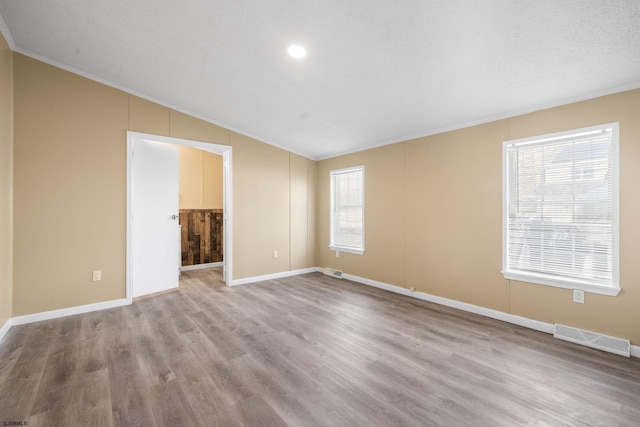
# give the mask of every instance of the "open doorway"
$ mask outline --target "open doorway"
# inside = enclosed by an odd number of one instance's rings
[[[187,146],[222,156],[223,206],[223,223],[224,249],[223,272],[224,281],[228,286],[232,284],[232,147],[224,145],[132,132],[127,132],[127,259],[126,298],[130,301],[135,297],[177,287],[177,278],[181,262],[178,221],[179,215],[177,202],[179,198],[177,172],[168,172],[178,168],[178,149],[172,150],[167,146]],[[171,280],[161,283],[145,283],[158,266],[158,259],[164,264],[169,264]],[[176,201],[175,208],[145,209],[151,205],[156,205],[156,200],[163,198]],[[159,226],[149,229],[148,225],[153,218]],[[174,241],[174,247],[167,244],[158,244],[159,241]],[[167,180],[167,175],[172,173],[176,176]],[[159,239],[161,235],[169,235],[165,240]],[[175,179],[175,185],[168,185]],[[173,270],[176,278],[173,284]],[[159,206],[172,206],[171,203]]]
[[[218,267],[224,267],[224,196],[223,186],[224,160],[220,155],[189,146],[178,146],[179,168],[179,219],[181,238],[181,271]]]

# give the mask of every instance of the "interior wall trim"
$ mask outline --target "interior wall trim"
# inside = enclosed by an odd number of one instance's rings
[[[3,36],[8,46],[12,51],[16,51],[16,45],[14,40],[8,29],[8,28],[2,16],[0,16],[0,32]]]
[[[179,105],[163,101],[159,99],[128,87],[105,79],[86,72],[79,69],[27,50],[17,46],[3,20],[0,24],[0,30],[2,30],[2,23],[6,29],[5,39],[12,51],[43,63],[63,70],[126,93],[178,112],[245,136],[308,159],[316,161],[318,160],[308,155],[284,146],[272,141],[267,141],[261,136],[246,132],[228,124],[224,124],[203,115],[185,109]],[[231,146],[230,142],[223,144]],[[616,90],[617,93],[624,90]]]
[[[319,272],[323,269],[317,267],[308,268],[288,271],[270,274],[245,278],[241,279],[233,280],[232,286],[242,285],[247,284],[268,280],[272,280],[306,274],[315,272]]]
[[[431,302],[465,311],[525,327],[547,333],[552,334],[554,330],[554,325],[550,323],[538,321],[531,319],[471,304],[437,296],[418,291],[412,291],[406,288],[348,274],[344,273],[343,278],[359,283],[375,287],[425,301]]]
[[[471,304],[437,296],[422,292],[414,291],[401,287],[349,274],[343,273],[343,278],[362,284],[378,288],[410,297],[469,312],[531,329],[550,334],[552,335],[554,331],[554,324],[535,320]],[[640,358],[640,346],[631,345],[630,352],[632,357]]]
[[[183,271],[196,270],[209,268],[220,267],[224,266],[224,262],[214,262],[212,263],[208,263],[198,264],[186,266],[181,266],[179,271]]]
[[[12,326],[31,323],[40,321],[53,319],[102,310],[122,306],[129,305],[130,303],[127,299],[123,298],[124,299],[119,299],[91,304],[43,312],[25,315],[14,317],[10,319]]]
[[[13,326],[12,318],[9,318],[5,323],[0,329],[0,343],[1,343],[4,337],[12,326]]]
[[[411,291],[405,288],[345,273],[343,278],[348,280],[407,296],[477,314],[487,317],[550,334],[553,334],[554,328],[553,324],[510,314],[499,311],[478,306],[417,291]],[[12,326],[68,316],[122,306],[130,304],[127,298],[104,302],[33,314],[14,317],[7,320],[0,330],[0,343]],[[320,267],[302,269],[246,278],[233,281],[232,286],[247,284],[267,280],[271,280],[322,271]],[[630,352],[632,357],[640,358],[640,346],[631,345]]]

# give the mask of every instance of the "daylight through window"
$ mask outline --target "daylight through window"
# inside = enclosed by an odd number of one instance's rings
[[[614,295],[619,291],[618,246],[618,123],[605,125],[540,137],[505,142],[503,146],[504,201],[503,212],[503,273],[506,278]]]
[[[334,250],[360,254],[364,254],[364,166],[330,171],[331,187],[331,229],[330,248]]]

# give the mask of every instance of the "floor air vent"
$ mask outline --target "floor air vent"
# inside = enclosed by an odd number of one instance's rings
[[[338,278],[342,278],[343,273],[342,271],[330,268],[329,269],[328,267],[323,269],[323,273],[326,275]]]
[[[620,355],[630,357],[630,341],[619,338],[596,333],[558,324],[555,324],[554,333],[554,337],[560,339],[590,347]]]

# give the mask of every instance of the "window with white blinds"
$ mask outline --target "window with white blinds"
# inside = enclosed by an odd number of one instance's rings
[[[345,252],[364,254],[364,166],[330,171],[331,186],[330,243],[330,249]]]
[[[507,141],[503,145],[503,275],[509,279],[615,295],[619,292],[618,215],[618,123],[604,125],[538,137]]]

